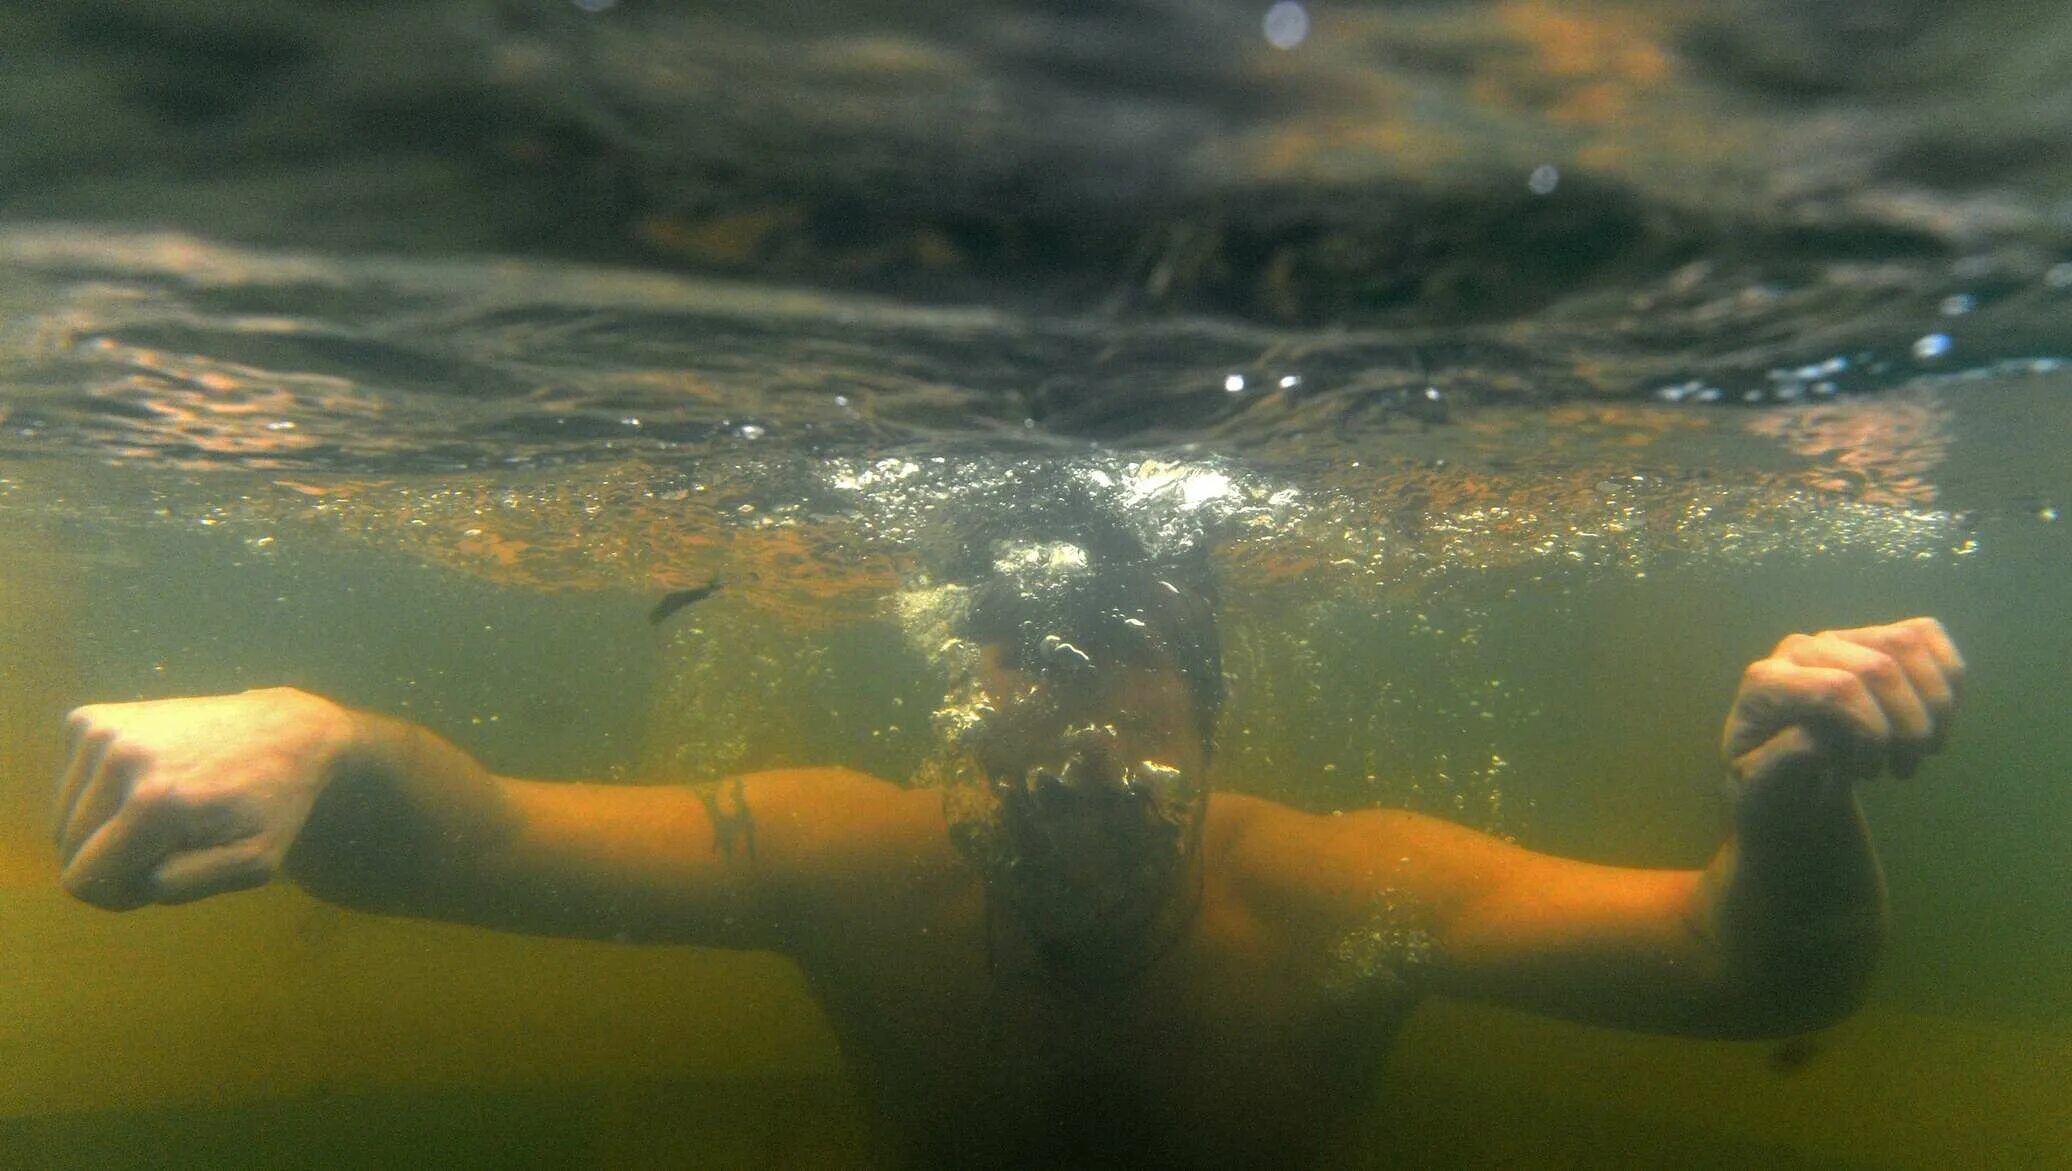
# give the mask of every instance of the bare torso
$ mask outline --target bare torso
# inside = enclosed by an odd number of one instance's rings
[[[830,912],[798,941],[798,960],[823,1001],[860,1083],[889,1122],[932,1165],[1300,1166],[1365,1094],[1390,1037],[1416,997],[1417,928],[1378,899],[1360,903],[1288,887],[1246,864],[1246,839],[1263,821],[1322,820],[1240,795],[1217,795],[1210,809],[1201,908],[1172,946],[1127,976],[1083,976],[1048,965],[948,842],[935,793],[901,793],[887,864],[832,901]]]

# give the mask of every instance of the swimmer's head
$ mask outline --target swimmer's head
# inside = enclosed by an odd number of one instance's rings
[[[1069,541],[1004,543],[996,547],[991,576],[972,588],[958,634],[975,652],[959,710],[967,715],[957,736],[975,792],[961,793],[952,808],[959,839],[1035,933],[1069,953],[1093,956],[1127,950],[1171,920],[1175,907],[1190,908],[1207,803],[1206,772],[1224,689],[1205,558],[1181,564],[1117,559]]]
[[[1138,559],[1116,563],[1113,553],[1091,552],[1078,543],[1062,542],[1014,542],[999,546],[993,574],[973,589],[958,633],[990,655],[991,669],[1018,672],[1059,696],[1096,691],[1132,672],[1170,674],[1183,690],[1189,723],[1206,758],[1213,753],[1214,734],[1225,692],[1207,559],[1197,555],[1180,562],[1146,563]]]

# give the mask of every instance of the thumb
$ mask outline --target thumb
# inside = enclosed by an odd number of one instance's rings
[[[1767,787],[1779,780],[1817,767],[1822,755],[1815,737],[1804,724],[1791,724],[1730,760],[1730,768],[1742,793]]]
[[[1831,795],[1831,785],[1839,784],[1846,791],[1850,782],[1835,769],[1834,753],[1822,744],[1819,737],[1804,724],[1792,724],[1729,762],[1736,805],[1793,790],[1804,796]]]

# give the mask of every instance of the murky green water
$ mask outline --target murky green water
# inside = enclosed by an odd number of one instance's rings
[[[644,784],[827,763],[903,780],[930,754],[946,672],[922,605],[973,516],[1066,478],[1160,551],[1211,551],[1229,684],[1213,781],[1311,811],[1414,807],[1551,852],[1624,865],[1700,866],[1720,838],[1718,727],[1741,667],[1786,633],[1935,613],[1965,648],[1972,680],[1949,753],[1864,793],[1891,887],[1893,930],[1869,1004],[1852,1021],[1793,1045],[1667,1041],[1438,1002],[1417,1011],[1327,1166],[2050,1166],[2072,1147],[2072,876],[2063,692],[2071,649],[2072,222],[2066,219],[2066,25],[2009,8],[1517,3],[1310,7],[1304,39],[1285,51],[1262,40],[1263,5],[1135,5],[1096,17],[1035,6],[728,10],[501,3],[301,11],[62,4],[8,12],[31,65],[5,70],[0,295],[0,1167],[891,1166],[883,1135],[797,969],[770,955],[539,941],[347,914],[286,887],[113,917],[63,896],[43,824],[71,705],[290,684],[421,721],[507,774]],[[659,626],[646,619],[659,596],[720,579],[719,592]]]

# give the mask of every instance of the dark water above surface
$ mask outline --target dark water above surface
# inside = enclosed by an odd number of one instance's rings
[[[925,603],[971,521],[1066,485],[1122,519],[1155,552],[1208,548],[1220,579],[1230,685],[1216,782],[1319,810],[1407,804],[1581,858],[1694,866],[1718,840],[1717,727],[1738,668],[1787,632],[1938,613],[1968,651],[1974,679],[1957,742],[1918,779],[1865,794],[1893,888],[1894,936],[1866,1014],[1799,1049],[1660,1041],[1438,1007],[1419,1017],[1381,1079],[1354,1166],[1600,1162],[1797,1166],[2044,1166],[2064,1151],[2072,976],[2064,696],[2072,588],[2072,12],[2029,5],[1445,2],[1280,9],[1250,3],[592,6],[513,1],[283,7],[253,3],[0,5],[0,940],[0,1166],[353,1165],[410,1151],[467,1166],[868,1164],[868,1127],[797,973],[765,957],[548,944],[350,917],[283,889],[115,920],[62,899],[39,831],[60,712],[75,702],[295,684],[422,720],[506,772],[637,781],[831,761],[903,778],[926,753],[942,684]],[[722,589],[658,629],[644,619],[659,596],[720,579]]]

